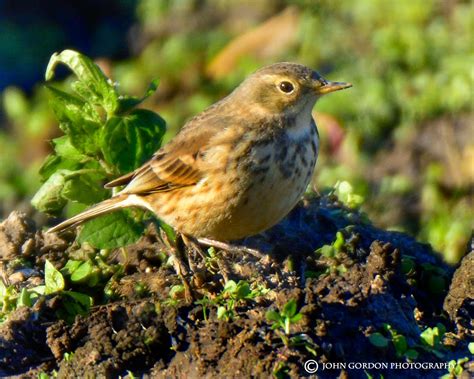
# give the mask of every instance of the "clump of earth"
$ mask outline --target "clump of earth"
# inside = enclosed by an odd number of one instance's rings
[[[32,307],[21,307],[11,312],[0,326],[0,376],[29,377],[56,372],[58,378],[138,376],[153,378],[170,377],[182,378],[303,377],[307,376],[365,378],[376,373],[388,378],[441,377],[447,369],[417,370],[354,369],[349,372],[335,363],[344,362],[446,362],[470,356],[467,345],[473,338],[474,288],[474,253],[468,251],[458,268],[448,267],[429,246],[418,242],[406,234],[383,230],[373,226],[363,213],[347,208],[331,196],[306,198],[279,224],[265,233],[236,243],[237,248],[227,251],[215,248],[207,260],[195,254],[194,277],[189,278],[194,300],[188,302],[179,289],[182,282],[170,260],[176,249],[151,222],[145,235],[135,244],[112,252],[104,257],[107,264],[122,264],[123,270],[112,287],[117,297],[109,301],[100,293],[93,293],[94,305],[88,314],[65,320],[57,316],[62,305],[60,296],[52,294],[41,297]],[[82,249],[74,243],[74,234],[58,235],[45,234],[24,214],[13,212],[0,225],[0,246],[1,272],[4,282],[20,290],[44,284],[44,265],[46,258],[59,269]],[[224,286],[231,281],[247,283],[258,295],[231,303],[222,296]],[[295,312],[302,315],[285,330],[267,317],[268,310],[280,313],[291,301],[296,304]],[[443,324],[446,330],[437,349],[431,349],[420,342],[420,333],[427,328]],[[417,356],[409,358],[390,340],[389,329],[402,336]],[[304,364],[311,360],[333,368],[310,374]],[[472,359],[461,362],[466,378],[474,373]],[[374,343],[373,334],[381,334],[389,343]],[[251,248],[260,254],[251,254],[238,246]],[[219,306],[224,306],[229,311],[223,318]],[[334,242],[338,238],[342,241],[336,248]]]

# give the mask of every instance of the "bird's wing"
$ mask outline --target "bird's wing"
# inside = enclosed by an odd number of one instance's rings
[[[216,134],[218,127],[218,123],[213,123],[203,126],[201,118],[197,118],[190,121],[175,138],[158,151],[151,159],[142,166],[130,173],[116,179],[106,184],[105,187],[110,188],[118,186],[127,185],[121,193],[146,194],[167,191],[177,188],[196,184],[204,175],[200,168],[200,163],[205,152],[208,148],[212,139]]]

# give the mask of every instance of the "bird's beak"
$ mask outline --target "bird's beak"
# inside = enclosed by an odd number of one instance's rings
[[[322,80],[322,86],[319,86],[316,90],[317,93],[323,95],[332,92],[352,87],[352,83],[340,82],[333,82],[324,80],[323,82]]]

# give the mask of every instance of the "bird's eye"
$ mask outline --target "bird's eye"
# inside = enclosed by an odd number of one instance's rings
[[[294,87],[293,84],[287,81],[282,81],[279,85],[279,89],[283,92],[288,94],[294,91]]]

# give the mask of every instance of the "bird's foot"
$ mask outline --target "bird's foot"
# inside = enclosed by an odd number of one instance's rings
[[[237,252],[241,251],[252,255],[260,259],[265,258],[266,254],[263,253],[258,250],[247,247],[245,246],[237,245],[206,238],[200,238],[196,240],[201,244],[207,246],[211,246],[216,247],[223,250],[231,252]]]

